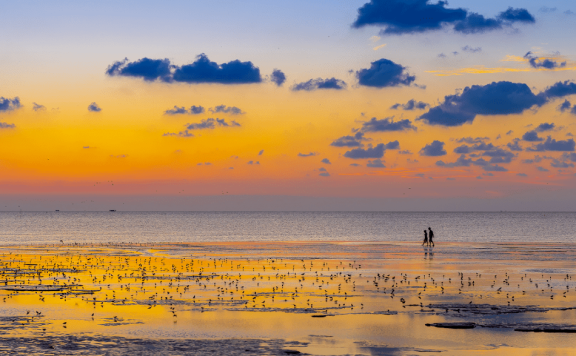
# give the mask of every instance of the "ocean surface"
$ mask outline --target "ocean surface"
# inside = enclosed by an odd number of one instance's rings
[[[572,242],[576,242],[576,213],[495,212],[491,213],[477,212],[262,212],[0,212],[0,245],[19,244],[58,243],[62,240],[66,243],[134,242],[138,243],[161,242],[284,241],[422,241],[424,228],[432,227],[435,233],[435,242]]]

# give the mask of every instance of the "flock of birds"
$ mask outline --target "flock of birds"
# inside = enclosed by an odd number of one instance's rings
[[[487,303],[497,305],[529,305],[537,303],[549,306],[565,305],[575,300],[569,296],[576,288],[570,275],[546,275],[539,273],[475,273],[445,269],[424,272],[413,267],[388,269],[377,261],[362,260],[271,258],[257,259],[194,255],[193,251],[178,251],[181,255],[175,256],[159,247],[135,245],[120,245],[94,246],[62,243],[59,247],[33,248],[15,253],[7,252],[0,254],[0,303],[26,308],[26,320],[23,324],[42,318],[44,332],[47,324],[54,326],[59,323],[66,329],[73,319],[59,320],[59,310],[77,308],[77,319],[117,323],[128,322],[135,310],[143,320],[151,308],[176,321],[196,313],[224,310],[234,312],[274,312],[307,313],[314,317],[348,314],[394,314],[404,312],[428,311],[429,305],[445,302],[474,303]]]

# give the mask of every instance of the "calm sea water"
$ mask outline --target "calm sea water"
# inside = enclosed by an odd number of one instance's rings
[[[351,212],[0,212],[0,244],[54,243],[63,240],[68,243],[75,242],[204,242],[227,241],[420,241],[423,237],[423,230],[430,226],[435,232],[435,241],[488,242],[576,242],[576,213],[517,213],[509,212],[477,213]]]

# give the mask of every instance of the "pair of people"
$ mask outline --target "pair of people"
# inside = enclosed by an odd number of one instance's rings
[[[424,229],[424,240],[422,244],[422,246],[426,246],[430,247],[430,246],[434,247],[434,241],[433,243],[434,234],[431,228],[429,226],[428,231]]]

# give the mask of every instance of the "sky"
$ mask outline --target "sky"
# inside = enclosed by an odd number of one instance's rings
[[[576,186],[576,126],[576,54],[572,35],[576,27],[576,6],[570,1],[509,0],[505,1],[364,0],[360,1],[192,1],[98,1],[10,2],[1,4],[0,19],[0,161],[0,210],[387,210],[575,210]]]

